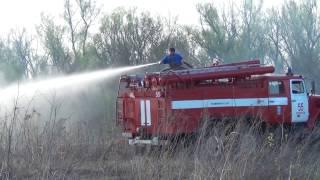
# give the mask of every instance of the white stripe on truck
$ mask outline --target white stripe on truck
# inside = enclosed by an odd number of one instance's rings
[[[141,126],[151,126],[152,121],[151,118],[152,118],[151,113],[151,104],[150,100],[140,100],[140,118]]]
[[[140,100],[140,114],[141,126],[145,125],[145,101],[144,100]]]
[[[151,107],[150,100],[146,100],[146,116],[147,124],[145,125],[150,126],[151,126]]]
[[[204,108],[225,107],[240,107],[261,106],[267,106],[284,105],[288,105],[288,98],[286,97],[273,97],[271,98],[247,98],[227,99],[214,99],[194,100],[182,100],[172,101],[171,105],[173,110],[174,109],[189,109]]]

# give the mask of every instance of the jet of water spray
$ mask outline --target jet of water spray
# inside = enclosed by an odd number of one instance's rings
[[[61,77],[38,81],[32,82],[23,83],[9,86],[0,90],[0,97],[1,101],[9,100],[18,96],[30,97],[31,96],[38,92],[43,93],[54,90],[58,91],[70,87],[76,87],[80,85],[116,76],[127,71],[129,71],[149,66],[156,64],[157,63],[151,63],[149,64],[140,65],[136,66],[124,67],[112,69],[100,70],[92,72],[77,74]]]

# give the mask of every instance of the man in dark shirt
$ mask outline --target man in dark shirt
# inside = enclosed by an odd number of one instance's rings
[[[176,53],[174,48],[169,48],[169,52],[168,55],[164,56],[160,62],[158,63],[163,64],[169,64],[170,68],[168,68],[162,71],[170,70],[168,69],[177,70],[184,69],[186,68],[182,67],[183,62],[183,58],[180,54]]]

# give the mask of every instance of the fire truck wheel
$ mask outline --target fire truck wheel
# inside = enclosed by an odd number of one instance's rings
[[[147,145],[147,150],[146,150],[149,156],[155,157],[159,157],[164,151],[163,150],[163,146],[161,145],[149,145],[148,147]]]
[[[145,154],[146,150],[146,145],[142,145],[138,144],[140,145],[135,145],[134,147],[134,151],[135,155],[136,155],[140,156]]]
[[[134,149],[135,153],[135,155],[140,156],[146,156],[144,155],[155,157],[153,156],[158,156],[162,153],[165,152],[166,149],[162,148],[164,147],[160,145],[135,145]]]

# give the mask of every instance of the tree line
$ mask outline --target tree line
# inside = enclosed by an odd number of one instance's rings
[[[215,3],[201,3],[195,7],[199,15],[199,23],[195,25],[179,25],[176,18],[169,19],[159,16],[153,16],[147,11],[142,12],[135,8],[128,9],[118,8],[110,12],[103,12],[95,0],[64,0],[63,24],[47,14],[41,14],[41,23],[36,26],[37,33],[33,36],[24,29],[12,32],[0,40],[0,69],[4,79],[8,82],[58,73],[66,74],[114,66],[134,65],[158,61],[164,54],[167,48],[172,46],[179,50],[187,61],[196,66],[203,66],[211,64],[213,59],[219,59],[225,62],[231,62],[257,58],[261,59],[263,63],[274,64],[279,72],[284,71],[290,66],[295,72],[317,80],[317,73],[319,69],[320,43],[320,29],[318,5],[318,0],[287,1],[281,7],[264,8],[262,0],[243,0],[240,4],[235,1],[229,1],[224,8],[219,8]],[[92,32],[94,26],[99,26],[98,31]]]

